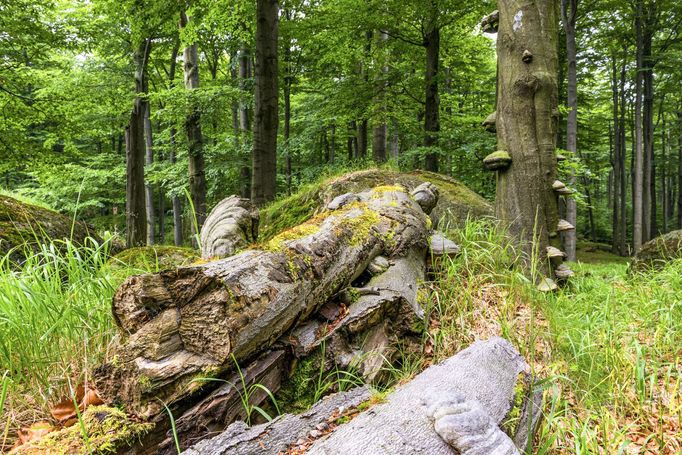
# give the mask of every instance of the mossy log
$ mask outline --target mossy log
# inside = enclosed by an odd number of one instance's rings
[[[436,188],[429,184],[416,188],[412,193],[419,196],[421,206],[402,187],[380,187],[358,194],[359,200],[340,209],[323,213],[300,226],[284,232],[261,247],[212,263],[129,278],[118,290],[112,303],[115,321],[128,336],[111,361],[96,369],[95,379],[99,393],[108,401],[125,403],[127,410],[143,418],[150,418],[163,412],[163,402],[171,404],[189,397],[205,384],[196,378],[220,376],[234,367],[234,362],[246,362],[270,347],[299,321],[304,321],[331,298],[356,280],[376,256],[383,255],[390,260],[402,257],[417,248],[426,248],[429,231],[428,217],[422,208],[433,207],[437,193]]]
[[[540,413],[541,394],[533,387],[528,365],[508,342],[499,337],[483,342],[478,342],[442,363],[428,368],[413,380],[392,393],[382,402],[370,400],[358,406],[355,394],[333,396],[317,404],[308,413],[298,416],[286,416],[269,423],[249,428],[242,423],[234,423],[222,434],[198,444],[185,453],[193,455],[262,455],[278,453],[305,453],[310,455],[353,454],[377,455],[389,453],[399,455],[417,454],[450,455],[454,452],[479,455],[492,453],[517,454],[515,446],[524,449]],[[349,408],[357,410],[348,417],[338,418]]]

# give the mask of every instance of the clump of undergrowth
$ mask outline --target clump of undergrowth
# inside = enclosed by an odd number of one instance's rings
[[[90,454],[94,452],[103,454],[116,453],[118,449],[134,443],[139,438],[153,428],[153,424],[133,422],[122,410],[105,406],[94,406],[87,409],[82,413],[77,423],[69,427],[50,433],[38,440],[21,446],[16,453],[23,454],[37,454],[48,453],[56,455],[63,455]]]
[[[0,413],[3,417],[0,447],[12,447],[17,430],[49,415],[50,406],[69,394],[68,383],[82,383],[87,380],[88,370],[98,364],[107,354],[110,342],[115,332],[111,311],[111,300],[116,289],[127,275],[141,272],[137,269],[112,273],[108,265],[110,242],[99,243],[89,242],[86,247],[64,240],[41,245],[37,253],[27,249],[26,261],[18,268],[12,263],[10,254],[0,259],[0,376],[4,373],[7,392]]]

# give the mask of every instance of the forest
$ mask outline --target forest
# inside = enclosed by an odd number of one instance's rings
[[[253,454],[353,453],[514,454],[676,454],[682,452],[682,65],[682,3],[676,0],[0,0],[0,453]]]

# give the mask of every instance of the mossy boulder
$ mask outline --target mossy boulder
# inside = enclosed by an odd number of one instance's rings
[[[23,261],[30,252],[38,250],[41,244],[48,243],[53,240],[63,240],[68,239],[77,244],[85,244],[87,238],[91,238],[98,242],[103,242],[92,227],[82,222],[74,222],[73,218],[47,208],[22,202],[11,197],[0,195],[0,253],[4,256],[11,252],[11,260],[18,262]]]
[[[480,196],[455,179],[444,175],[423,171],[417,171],[406,173],[382,169],[370,169],[347,174],[313,185],[309,185],[294,195],[277,201],[262,210],[260,214],[261,218],[259,241],[266,241],[284,230],[297,225],[322,211],[335,197],[347,193],[359,192],[381,186],[401,185],[410,191],[425,182],[430,182],[436,185],[441,193],[438,203],[431,213],[431,218],[434,226],[455,227],[463,225],[467,217],[479,218],[493,215],[492,206]]]
[[[137,247],[126,249],[115,255],[109,260],[108,265],[113,271],[125,273],[155,272],[172,268],[191,265],[201,259],[199,251],[190,248],[182,247],[156,245],[154,246]]]
[[[668,262],[675,259],[682,258],[682,230],[677,230],[657,237],[643,245],[641,249],[635,256],[632,261],[631,266],[632,270],[638,272],[661,268]]]

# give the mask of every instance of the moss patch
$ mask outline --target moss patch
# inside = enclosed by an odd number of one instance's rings
[[[261,211],[259,242],[265,243],[284,230],[300,224],[323,211],[327,204],[335,197],[348,192],[359,192],[373,189],[384,192],[402,190],[410,190],[427,181],[436,185],[440,191],[440,200],[430,216],[435,225],[454,227],[462,226],[468,217],[475,218],[491,216],[493,212],[491,205],[484,199],[453,178],[435,173],[420,171],[404,173],[383,169],[369,169],[331,178],[316,184],[307,185],[298,192],[286,198],[274,202]]]
[[[292,363],[290,376],[285,380],[276,397],[282,413],[300,413],[309,409],[315,402],[314,400],[318,379],[320,375],[321,364],[324,360],[322,355],[322,351],[319,347],[317,350],[302,360],[296,360]]]
[[[99,242],[103,241],[96,233],[93,228],[81,222],[74,222],[72,218],[47,208],[22,202],[11,197],[0,195],[0,254],[5,255],[11,251],[11,260],[16,261],[21,261],[29,254],[37,250],[42,243],[48,243],[52,240],[69,239],[78,244],[84,244],[89,236]]]
[[[83,429],[79,422],[71,426],[49,434],[42,439],[20,446],[14,453],[21,454],[37,454],[48,453],[56,455],[100,453],[114,453],[120,448],[128,446],[153,428],[153,424],[132,422],[121,410],[105,406],[93,406],[82,413],[82,422],[87,434],[87,441],[83,435]]]

